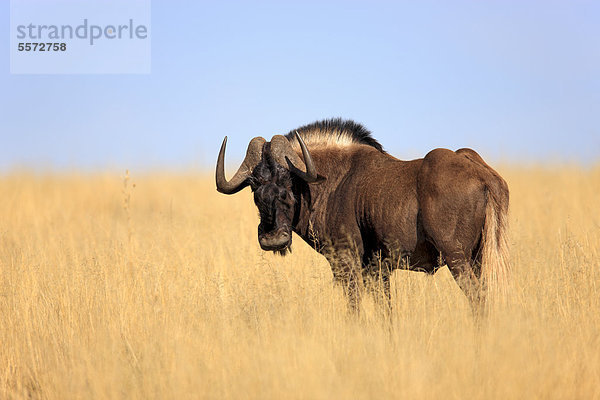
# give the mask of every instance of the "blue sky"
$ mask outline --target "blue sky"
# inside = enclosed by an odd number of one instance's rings
[[[316,2],[191,2],[153,0],[150,32],[152,57],[151,75],[11,75],[9,67],[9,1],[0,4],[6,39],[0,42],[2,69],[0,76],[0,172],[19,167],[63,169],[212,168],[223,136],[229,135],[228,160],[240,160],[250,139],[255,136],[269,137],[318,119],[341,116],[363,123],[390,153],[402,158],[416,158],[436,147],[472,147],[491,161],[540,162],[571,161],[589,165],[600,160],[600,2],[562,1]]]

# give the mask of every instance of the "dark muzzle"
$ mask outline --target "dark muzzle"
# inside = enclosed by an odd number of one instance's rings
[[[286,228],[281,228],[276,230],[266,233],[259,235],[259,242],[262,249],[266,251],[273,251],[285,249],[291,242],[291,235]]]

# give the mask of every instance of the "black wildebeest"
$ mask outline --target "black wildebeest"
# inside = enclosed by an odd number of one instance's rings
[[[507,216],[509,197],[507,183],[474,151],[466,148],[455,151],[444,149],[431,150],[424,158],[410,161],[399,160],[388,154],[363,126],[352,121],[332,119],[306,125],[285,135],[274,135],[270,142],[261,137],[250,140],[245,159],[230,181],[225,178],[224,169],[225,137],[219,153],[216,169],[216,189],[223,194],[234,194],[247,186],[251,187],[260,216],[258,239],[262,249],[285,254],[292,243],[292,230],[329,260],[335,281],[342,283],[348,296],[350,307],[357,310],[363,275],[377,274],[389,302],[389,279],[392,269],[399,268],[422,271],[432,274],[445,263],[478,314],[490,288],[501,289],[505,286],[508,272]]]

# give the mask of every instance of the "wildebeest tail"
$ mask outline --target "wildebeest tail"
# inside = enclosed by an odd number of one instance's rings
[[[484,287],[487,292],[488,304],[507,301],[510,273],[509,246],[508,237],[508,190],[505,183],[501,182],[504,184],[496,187],[488,187],[487,194],[487,200],[485,216],[485,221],[482,234],[482,278]]]

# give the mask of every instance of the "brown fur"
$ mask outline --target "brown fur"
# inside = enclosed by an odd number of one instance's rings
[[[509,272],[507,235],[508,189],[506,182],[472,149],[449,150],[436,148],[421,159],[401,161],[386,153],[362,126],[350,121],[326,120],[299,128],[299,132],[306,144],[320,177],[319,182],[309,184],[273,161],[268,142],[263,146],[262,161],[254,169],[248,181],[255,193],[255,202],[260,212],[259,240],[262,247],[268,249],[271,244],[284,254],[291,244],[292,230],[327,258],[331,265],[335,280],[344,285],[352,309],[358,309],[363,278],[375,275],[383,285],[384,293],[389,302],[389,277],[393,269],[400,268],[434,273],[445,263],[461,288],[470,300],[477,315],[481,313],[487,292],[500,295],[505,289]],[[302,157],[297,140],[288,134],[293,149]]]
[[[482,288],[487,286],[495,295],[505,287],[509,266],[507,258],[506,219],[508,208],[508,189],[503,179],[494,171],[472,150],[462,149],[458,152],[442,149],[433,150],[422,159],[402,161],[366,145],[321,146],[313,144],[309,149],[320,174],[326,177],[326,181],[318,185],[305,185],[296,193],[299,209],[292,229],[329,259],[334,272],[334,277],[348,289],[352,308],[358,306],[361,275],[378,274],[385,285],[384,289],[389,297],[389,272],[399,267],[433,273],[440,267],[439,260],[440,254],[478,313],[485,299]]]

